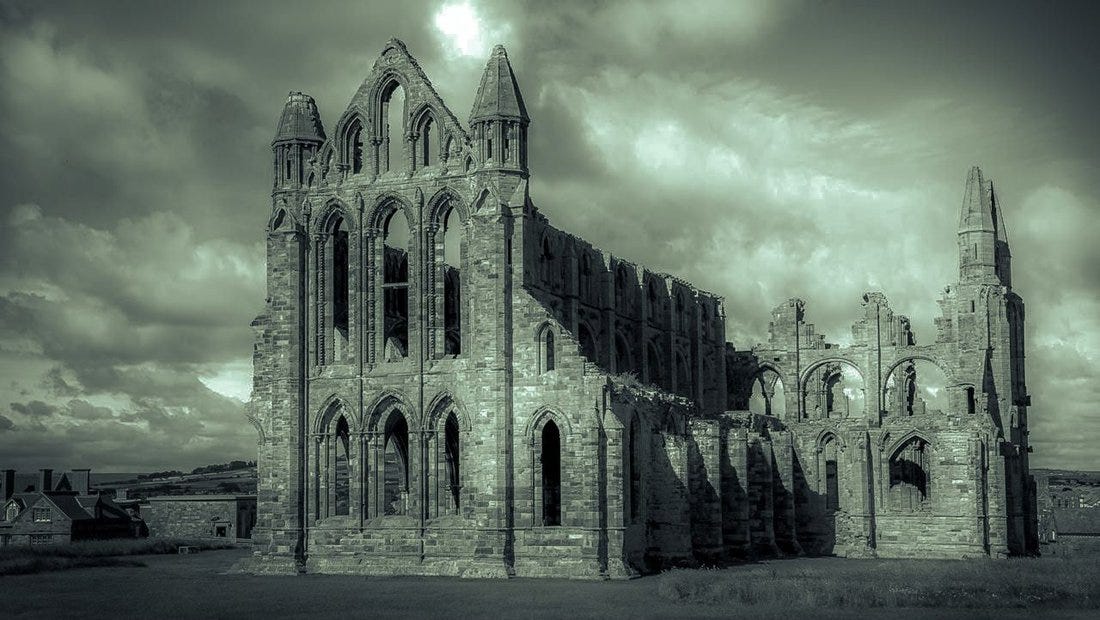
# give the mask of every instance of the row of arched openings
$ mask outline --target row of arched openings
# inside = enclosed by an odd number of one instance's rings
[[[381,458],[372,458],[370,451],[378,446],[358,445],[353,441],[347,417],[340,413],[330,424],[329,430],[322,435],[314,475],[316,492],[315,499],[315,518],[351,515],[352,503],[358,500],[353,487],[355,463],[362,462],[368,470],[358,476],[363,482],[363,516],[368,518],[379,515],[409,515],[411,510],[410,439],[408,423],[403,413],[394,409],[387,416],[381,440]],[[461,435],[457,417],[453,409],[443,419],[441,437],[433,435],[427,441],[427,460],[422,467],[429,495],[421,502],[426,516],[435,517],[447,514],[458,514],[461,506]],[[370,495],[369,488],[371,479],[381,483],[376,495]],[[371,467],[377,468],[381,475],[371,475]]]
[[[348,360],[352,291],[352,265],[349,238],[349,229],[346,219],[337,213],[333,213],[324,227],[325,234],[319,249],[318,293],[323,298],[320,324],[329,326],[322,331],[318,349],[318,363],[331,363]],[[410,226],[402,208],[394,208],[381,227],[382,265],[381,275],[383,360],[396,361],[408,356],[410,331]],[[462,335],[462,278],[461,274],[463,235],[462,226],[455,208],[449,206],[442,215],[441,247],[431,264],[438,266],[438,274],[443,283],[441,317],[443,332],[443,355],[457,355],[461,353]],[[365,277],[358,280],[366,285],[370,280]]]
[[[406,169],[404,144],[411,133],[407,131],[406,122],[408,111],[405,90],[398,81],[393,80],[381,89],[376,124],[378,131],[371,141],[362,118],[354,117],[348,122],[343,132],[342,158],[351,174],[363,173],[368,161],[366,150],[368,144],[377,144],[377,174]],[[413,121],[413,131],[410,135],[415,137],[412,155],[414,164],[417,169],[437,165],[450,148],[445,142],[434,112],[426,107]],[[329,160],[325,168],[332,166]]]
[[[886,414],[905,417],[963,409],[968,414],[974,414],[977,406],[974,386],[963,386],[954,393],[960,394],[960,402],[952,402],[947,374],[936,363],[917,358],[903,361],[892,368],[884,381],[883,404]],[[818,364],[806,373],[800,398],[804,419],[839,418],[862,414],[865,410],[865,382],[859,371],[848,362],[837,361]],[[748,407],[750,412],[782,418],[786,418],[786,396],[782,379],[772,367],[764,367],[751,377]]]
[[[920,511],[930,506],[931,488],[931,469],[930,446],[926,440],[919,436],[914,436],[895,448],[890,454],[886,465],[888,481],[887,506],[894,512],[903,513]],[[823,497],[825,509],[833,513],[841,508],[840,493],[842,485],[839,452],[839,442],[833,433],[827,433],[820,439],[819,448],[820,485],[819,492]]]
[[[657,339],[653,339],[645,344],[646,363],[646,374],[645,381],[658,387],[671,389],[664,371],[663,357]],[[547,323],[537,332],[536,341],[538,349],[539,372],[544,373],[555,369],[556,363],[555,336],[552,328]],[[615,372],[620,374],[631,373],[642,375],[642,369],[635,366],[630,346],[622,333],[616,332],[614,344]],[[691,369],[686,356],[678,350],[674,356],[674,364],[675,392],[681,396],[692,397],[694,388]],[[598,342],[592,330],[582,321],[577,328],[577,338],[581,351],[585,358],[594,361],[600,360]]]

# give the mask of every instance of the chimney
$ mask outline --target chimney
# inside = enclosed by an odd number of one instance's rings
[[[90,494],[90,469],[73,469],[70,474],[69,478],[72,490],[81,496]]]
[[[5,469],[3,472],[3,478],[2,482],[3,486],[3,501],[5,502],[10,499],[14,492],[16,471],[12,469]]]
[[[52,491],[53,489],[53,470],[44,468],[40,470],[41,473],[39,486],[37,490],[41,492]]]

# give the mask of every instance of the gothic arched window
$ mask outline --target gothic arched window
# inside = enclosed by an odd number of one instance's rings
[[[561,441],[559,429],[552,420],[546,423],[542,430],[541,437],[541,452],[540,456],[542,491],[542,525],[547,526],[558,526],[562,525],[561,510]]]
[[[383,259],[384,265],[383,286],[385,361],[393,361],[406,357],[409,345],[409,224],[402,210],[397,208],[385,225],[383,241]]]

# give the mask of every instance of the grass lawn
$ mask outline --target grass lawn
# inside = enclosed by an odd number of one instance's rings
[[[368,617],[631,618],[842,618],[1088,618],[1097,617],[1095,589],[1097,562],[1065,562],[1059,559],[970,562],[847,560],[832,558],[780,560],[719,570],[679,571],[623,582],[516,579],[510,580],[468,580],[444,578],[376,578],[318,575],[267,577],[223,573],[249,552],[238,549],[183,555],[144,556],[145,567],[106,567],[0,578],[6,617],[158,618],[364,618]]]
[[[190,546],[200,549],[220,549],[232,547],[230,543],[218,541],[190,541],[182,539],[119,539],[95,541],[86,541],[62,545],[11,545],[0,548],[0,576],[37,573],[78,568],[117,566],[137,567],[146,565],[141,561],[127,556],[177,553],[180,546]]]

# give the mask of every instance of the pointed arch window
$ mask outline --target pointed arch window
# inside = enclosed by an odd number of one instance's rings
[[[578,266],[578,296],[583,300],[591,298],[591,286],[592,270],[591,261],[588,253],[582,251],[581,257]]]
[[[346,219],[335,214],[326,225],[324,242],[319,252],[319,297],[323,297],[323,320],[317,323],[322,327],[318,355],[318,363],[336,363],[344,361],[349,352],[350,304],[350,270],[349,231]]]
[[[313,496],[314,518],[320,519],[335,516],[346,516],[352,514],[352,495],[353,465],[355,458],[355,445],[352,441],[349,420],[340,404],[335,404],[324,414],[327,421],[317,438],[317,447],[312,466],[315,492]]]
[[[688,316],[687,316],[685,300],[683,293],[682,292],[677,294],[676,299],[676,309],[679,331],[685,334],[688,330]]]
[[[550,240],[549,235],[543,237],[541,249],[540,262],[542,280],[546,283],[552,282],[553,278],[553,264],[555,257]]]
[[[389,420],[384,434],[383,489],[383,512],[387,515],[404,515],[409,513],[409,435],[407,422],[404,416],[395,412]]]
[[[539,347],[539,365],[541,373],[546,373],[555,369],[555,338],[553,330],[548,324],[542,330],[537,339]]]
[[[825,497],[826,510],[835,511],[839,509],[839,488],[837,442],[834,436],[828,434],[821,445],[821,454],[823,458],[824,470],[824,486],[823,493]]]
[[[675,357],[676,361],[676,390],[677,394],[687,397],[691,397],[694,390],[692,385],[690,368],[686,359],[682,353],[677,353]]]
[[[891,507],[902,512],[910,512],[925,509],[929,505],[931,485],[930,467],[931,463],[930,448],[927,442],[919,437],[913,437],[895,451],[889,460],[889,496]]]
[[[578,339],[582,354],[589,360],[595,362],[599,361],[597,341],[591,330],[583,323],[578,324]]]
[[[443,236],[442,279],[444,287],[443,300],[444,355],[460,355],[462,351],[462,300],[462,257],[464,246],[464,230],[460,223],[457,212],[453,207],[448,209],[443,219],[442,232]]]
[[[542,525],[547,526],[558,526],[562,525],[561,506],[562,493],[561,484],[561,442],[560,431],[554,421],[550,420],[544,426],[541,433],[541,451],[540,455],[542,494]]]
[[[650,323],[656,326],[660,324],[660,302],[655,285],[651,279],[647,285],[648,318]]]
[[[616,269],[615,278],[616,304],[621,310],[625,310],[627,300],[628,288],[628,277],[625,269],[621,266]]]
[[[438,164],[438,151],[439,147],[434,120],[430,114],[426,114],[422,123],[419,133],[419,166],[426,167]]]
[[[332,484],[334,499],[334,506],[333,515],[349,515],[351,502],[350,485],[351,474],[350,469],[351,464],[350,451],[350,430],[346,417],[341,414],[336,425],[333,446],[335,453],[333,461]]]
[[[349,125],[346,134],[345,157],[348,167],[353,174],[358,174],[363,171],[364,163],[364,136],[362,121],[356,117]]]
[[[658,347],[654,341],[650,341],[646,347],[646,368],[648,375],[648,383],[658,387],[663,387],[663,379],[661,369],[661,358]]]
[[[620,374],[634,371],[630,347],[627,340],[622,333],[616,333],[615,340],[615,372]]]
[[[406,169],[403,163],[405,152],[404,146],[406,130],[405,123],[405,114],[406,95],[404,89],[399,82],[394,81],[389,84],[383,92],[381,104],[382,134],[380,138],[384,155],[382,172],[387,172]]]
[[[382,286],[383,290],[385,349],[383,358],[387,361],[395,361],[407,357],[409,344],[409,253],[408,248],[410,232],[409,224],[402,210],[398,207],[389,218],[384,228],[383,251],[384,270]]]
[[[447,476],[447,497],[449,501],[449,512],[458,514],[460,507],[461,475],[460,468],[460,448],[459,427],[456,415],[452,411],[448,416],[445,425],[444,435],[445,443],[445,464]]]

